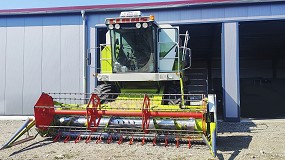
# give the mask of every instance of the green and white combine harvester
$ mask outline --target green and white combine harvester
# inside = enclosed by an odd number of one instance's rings
[[[94,141],[97,143],[104,140],[108,143],[115,140],[120,144],[126,141],[131,144],[137,141],[144,143],[162,144],[166,146],[170,143],[174,143],[178,147],[181,143],[185,144],[190,148],[193,143],[204,143],[208,145],[214,157],[216,154],[216,140],[217,132],[216,109],[216,102],[215,95],[205,94],[194,94],[190,92],[188,85],[191,77],[187,76],[185,72],[191,70],[191,50],[187,48],[189,38],[188,31],[184,34],[179,34],[179,28],[166,24],[157,24],[153,16],[141,16],[141,11],[135,11],[131,12],[122,12],[119,18],[107,18],[105,21],[108,31],[106,35],[106,44],[100,44],[100,72],[96,74],[98,81],[98,85],[91,94],[69,93],[42,93],[34,108],[35,120],[28,119],[25,123],[19,130],[2,148],[6,148],[25,141],[35,138],[31,137],[17,141],[18,138],[28,131],[35,125],[38,133],[42,136],[49,137],[53,137],[55,141],[62,140],[66,142],[74,138],[76,143],[83,139],[87,142]]]

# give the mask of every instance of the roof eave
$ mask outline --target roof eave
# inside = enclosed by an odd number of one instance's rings
[[[110,12],[114,11],[131,10],[141,10],[158,9],[177,8],[184,7],[205,6],[212,6],[230,4],[235,4],[256,3],[281,2],[282,1],[284,2],[284,0],[250,0],[216,0],[195,0],[187,1],[182,1],[160,2],[145,3],[129,4],[102,5],[84,6],[61,7],[47,8],[39,8],[23,9],[1,10],[0,11],[0,15],[15,15],[36,14],[50,14],[71,13],[77,13],[82,11],[80,10],[84,10],[88,12],[106,12],[106,11]]]

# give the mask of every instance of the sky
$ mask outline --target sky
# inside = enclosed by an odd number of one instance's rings
[[[156,2],[167,1],[176,1],[174,0],[0,0],[0,8],[1,10],[6,9],[14,9],[33,8],[42,8],[55,7],[74,6],[96,5],[113,4],[119,4],[138,3]]]

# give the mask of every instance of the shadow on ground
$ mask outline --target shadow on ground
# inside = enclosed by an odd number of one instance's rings
[[[252,140],[252,136],[225,136],[221,137],[218,137],[217,140],[218,151],[225,152],[233,152],[228,159],[231,160],[235,159],[241,151],[242,149],[246,149],[248,148],[250,143]],[[224,159],[224,158],[223,154],[219,153],[218,152],[217,157],[220,159]]]
[[[31,150],[37,148],[45,146],[50,144],[54,142],[50,140],[52,139],[45,139],[40,141],[39,141],[32,144],[19,150],[14,152],[10,155],[8,156],[10,157],[23,152]]]
[[[252,140],[252,136],[248,135],[240,135],[236,134],[232,136],[226,136],[222,134],[227,133],[251,133],[256,126],[256,124],[250,121],[246,122],[219,122],[218,125],[218,130],[217,147],[218,151],[223,152],[223,153],[227,152],[231,153],[230,157],[228,159],[232,160],[236,158],[238,156],[242,149],[246,149],[250,146],[249,145]],[[217,156],[220,159],[225,159],[225,158],[222,153],[218,153]]]

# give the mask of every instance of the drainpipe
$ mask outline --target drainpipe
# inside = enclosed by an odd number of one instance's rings
[[[86,60],[86,23],[85,10],[81,10],[82,20],[82,47],[83,45],[82,50],[82,67],[83,71],[82,69],[83,75],[83,88],[82,92],[85,93],[86,93],[87,87],[87,83],[86,70],[87,68],[86,63],[87,65]]]

